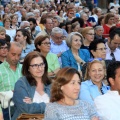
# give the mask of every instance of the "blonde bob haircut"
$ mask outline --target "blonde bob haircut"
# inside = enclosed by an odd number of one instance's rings
[[[104,73],[105,71],[105,77],[106,75],[106,66],[104,61],[102,61],[104,60],[100,61],[96,59],[92,60],[94,61],[88,63],[85,74],[84,80],[87,81],[85,80],[90,80],[91,79],[89,75],[90,69],[91,71],[91,66],[95,63],[101,63],[99,64],[103,65]]]
[[[72,40],[74,35],[79,36],[81,38],[81,42],[83,42],[83,36],[78,32],[71,32],[68,36],[66,40],[66,42],[69,48],[71,48]]]
[[[81,33],[85,39],[86,34],[91,30],[95,30],[94,29],[93,27],[86,27],[82,29]]]

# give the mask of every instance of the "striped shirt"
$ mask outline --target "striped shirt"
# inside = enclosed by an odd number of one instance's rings
[[[3,91],[5,91],[14,90],[14,86],[17,80],[22,76],[21,71],[22,65],[18,63],[17,66],[16,71],[13,71],[10,67],[9,63],[5,61],[0,65],[0,92]]]

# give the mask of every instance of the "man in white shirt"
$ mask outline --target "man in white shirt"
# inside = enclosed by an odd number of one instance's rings
[[[106,60],[120,61],[120,49],[118,48],[120,45],[120,28],[117,28],[113,29],[110,33],[108,38],[108,42],[106,44],[107,49],[106,54],[107,52],[106,56]]]
[[[101,116],[102,120],[120,120],[120,61],[117,61],[110,63],[107,69],[107,78],[109,85],[110,83],[111,88],[112,89],[105,94],[97,97],[94,102],[95,102],[95,106],[96,104],[98,114]]]

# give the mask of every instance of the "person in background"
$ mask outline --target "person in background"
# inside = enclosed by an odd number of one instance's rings
[[[63,120],[67,119],[75,120],[79,120],[83,119],[88,120],[99,120],[98,116],[96,112],[95,107],[87,102],[81,100],[77,100],[79,93],[81,81],[81,77],[79,72],[75,69],[70,67],[65,67],[67,68],[63,68],[58,72],[54,81],[52,84],[51,91],[51,95],[50,102],[52,103],[48,103],[45,110],[45,116],[44,120]]]
[[[105,60],[106,59],[107,60],[120,61],[120,55],[119,57],[120,51],[119,47],[120,45],[120,28],[117,28],[113,29],[110,33],[108,38],[108,42],[106,44],[106,48],[107,48],[106,52],[107,52]]]
[[[120,61],[114,61],[113,63],[109,64],[108,68],[107,69],[107,79],[109,84],[111,88],[107,93],[102,96],[97,96],[99,97],[95,98],[94,102],[96,106],[98,114],[100,115],[103,120],[116,120],[120,119],[120,115],[119,117],[120,111],[119,107],[120,105],[120,83],[119,79],[120,73]]]
[[[80,24],[78,23],[73,23],[71,27],[72,31],[74,32],[78,32],[80,29]]]
[[[23,48],[20,59],[20,62],[23,62],[24,59],[27,54],[35,49],[35,47],[31,40],[30,34],[29,34],[28,30],[24,29],[18,29],[16,33],[15,40],[15,41],[19,42],[22,46]]]
[[[0,64],[3,63],[6,58],[8,52],[8,48],[9,46],[5,40],[0,39]]]
[[[14,38],[16,34],[16,30],[11,28],[10,27],[11,21],[10,16],[9,18],[5,18],[3,21],[5,30],[6,30],[6,34],[7,34],[11,37],[11,41],[14,41]]]
[[[84,38],[83,43],[81,47],[81,49],[85,49],[89,50],[89,46],[92,41],[94,41],[94,34],[95,36],[94,28],[90,27],[85,27],[87,28],[83,28],[81,32],[81,34],[82,34]]]
[[[19,115],[23,113],[30,113],[34,114],[36,113],[41,114],[39,113],[43,114],[45,110],[46,103],[48,103],[50,99],[50,82],[47,76],[47,71],[48,68],[46,59],[38,52],[36,51],[32,51],[34,52],[30,52],[25,58],[22,69],[22,73],[23,77],[19,78],[20,79],[16,82],[14,90],[13,99],[15,106],[16,109],[14,114],[12,118],[12,120],[16,120]]]
[[[97,26],[93,29],[95,30],[95,34],[94,39],[104,39],[106,43],[108,41],[103,37],[103,33],[104,31],[103,26]]]
[[[108,38],[109,36],[109,32],[111,27],[115,26],[114,21],[114,14],[110,13],[106,14],[106,15],[104,19],[104,25],[103,26],[104,30],[103,37]]]
[[[0,39],[3,39],[4,41],[5,37],[6,31],[4,27],[0,26]]]
[[[61,56],[61,54],[65,51],[69,49],[67,45],[65,40],[63,40],[63,30],[61,29],[62,28],[56,27],[52,29],[50,42],[51,42],[50,52],[54,53],[55,54],[56,54],[59,59],[60,66],[62,67]]]
[[[51,77],[56,75],[56,74],[60,69],[60,67],[57,55],[49,52],[50,51],[50,47],[51,45],[49,36],[45,35],[45,36],[40,35],[42,36],[40,36],[36,38],[34,43],[36,48],[36,51],[40,52],[46,59],[47,60],[48,68],[48,76]]]
[[[105,66],[105,65],[103,61],[100,61],[100,59],[96,59],[98,58],[94,59],[90,62],[88,64],[85,75],[84,80],[86,81],[82,82],[79,96],[79,99],[84,100],[91,103],[92,104],[94,104],[94,99],[98,96],[105,94],[110,88],[110,87],[106,85],[102,82],[106,74],[105,69],[106,71]]]

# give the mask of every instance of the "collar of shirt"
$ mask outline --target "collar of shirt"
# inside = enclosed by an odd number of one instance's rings
[[[109,89],[108,94],[110,94],[116,96],[120,96],[118,92],[119,91],[116,91],[112,90],[114,91],[110,90]]]

